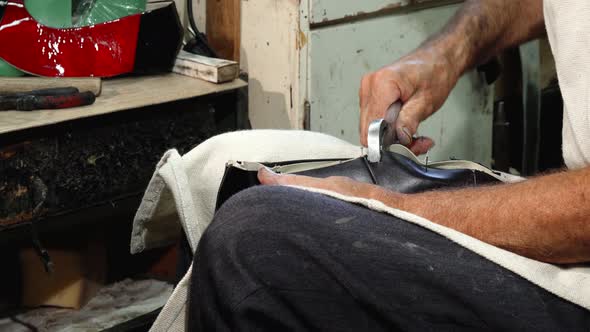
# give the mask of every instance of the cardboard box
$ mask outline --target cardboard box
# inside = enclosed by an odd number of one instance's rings
[[[29,307],[35,307],[44,305],[78,309],[85,305],[97,292],[104,283],[106,272],[106,257],[104,248],[99,243],[91,243],[82,248],[70,249],[48,249],[55,270],[51,273],[46,272],[42,263],[34,249],[25,249],[20,252],[23,291],[22,298],[22,305]]]

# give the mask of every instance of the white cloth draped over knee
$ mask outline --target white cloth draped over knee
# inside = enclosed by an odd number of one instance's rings
[[[144,197],[135,219],[131,244],[132,253],[170,243],[176,240],[181,230],[186,232],[189,242],[194,251],[203,232],[213,218],[217,194],[227,161],[232,160],[272,162],[314,159],[341,159],[356,158],[365,154],[363,149],[333,137],[317,133],[298,131],[276,131],[265,130],[229,133],[212,138],[182,157],[175,150],[167,152],[159,164]],[[566,300],[590,309],[590,268],[583,266],[561,267],[532,260],[501,249],[409,213],[388,207],[377,201],[348,197],[331,192],[319,191],[323,194],[364,206],[373,210],[387,213],[435,232],[484,257],[518,274],[532,282]],[[183,331],[190,271],[172,296],[153,327],[152,331]]]
[[[135,218],[131,242],[131,253],[137,253],[147,249],[171,243],[178,238],[181,227],[185,231],[193,252],[201,235],[213,217],[217,194],[225,169],[225,165],[229,160],[240,161],[278,162],[313,159],[343,159],[356,158],[363,155],[363,148],[324,134],[300,131],[255,130],[257,131],[243,131],[225,134],[214,137],[201,144],[185,155],[181,157],[176,150],[169,150],[163,157],[157,166]]]

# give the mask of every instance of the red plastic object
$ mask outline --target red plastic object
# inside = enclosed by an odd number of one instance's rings
[[[4,14],[0,22],[0,57],[17,68],[34,75],[54,77],[86,77],[90,76],[109,77],[132,72],[134,68],[138,35],[141,18],[140,14],[129,16],[113,21],[85,27],[61,29],[48,27],[37,22],[27,11],[22,0],[9,0],[5,5]]]

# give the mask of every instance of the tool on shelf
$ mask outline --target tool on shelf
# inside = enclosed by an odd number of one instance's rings
[[[81,91],[90,91],[94,93],[96,97],[100,96],[102,88],[102,82],[101,78],[94,77],[72,78],[57,78],[35,77],[2,77],[0,80],[0,94],[10,94],[26,92],[33,90],[37,90],[55,88],[75,87]]]
[[[53,88],[37,90],[33,90],[28,92],[8,94],[4,95],[0,94],[0,111],[12,110],[23,111],[30,111],[44,109],[62,109],[90,105],[95,102],[96,97],[92,91],[80,92],[76,87],[68,87],[64,88]]]

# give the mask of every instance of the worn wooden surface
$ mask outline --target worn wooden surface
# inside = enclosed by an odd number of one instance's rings
[[[90,117],[168,102],[223,92],[246,86],[243,81],[238,80],[224,84],[216,84],[177,74],[168,74],[164,75],[121,78],[103,81],[103,89],[102,94],[93,105],[89,106],[69,109],[36,111],[32,112],[20,112],[14,111],[0,112],[0,134],[26,129],[49,125],[72,120]]]
[[[140,194],[145,189],[159,159],[167,149],[176,148],[183,154],[213,135],[236,129],[235,102],[235,91],[221,95],[214,95],[147,107],[90,118],[66,122],[61,124],[0,135],[0,231],[33,220],[37,220],[115,201],[126,196]]]
[[[240,27],[241,21],[240,4],[240,0],[206,0],[206,6],[207,18],[206,27],[206,31],[209,42],[214,50],[217,52],[219,57],[240,62]]]
[[[0,79],[0,94],[6,94],[24,92],[41,89],[67,87],[77,87],[81,92],[88,91],[93,92],[96,96],[100,96],[102,83],[101,78],[56,78],[34,77],[4,77]]]

